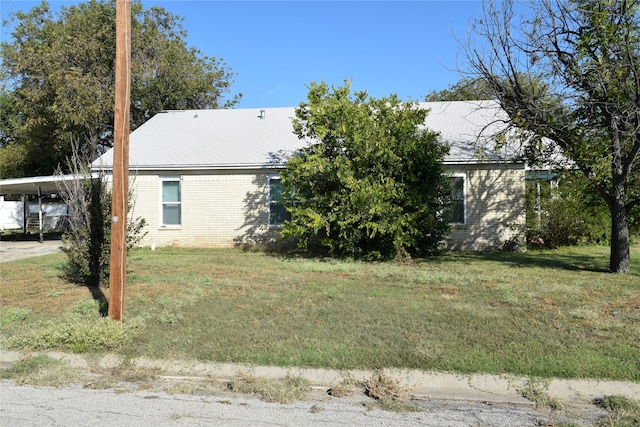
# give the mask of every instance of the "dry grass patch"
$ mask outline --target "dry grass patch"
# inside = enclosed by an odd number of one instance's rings
[[[365,394],[377,400],[383,400],[387,399],[404,401],[402,400],[408,400],[411,396],[411,388],[401,386],[398,381],[387,375],[381,372],[377,372],[373,377],[362,382]]]
[[[164,392],[170,394],[180,394],[203,395],[210,396],[219,394],[224,391],[225,387],[219,383],[206,380],[179,380],[172,379],[161,382],[155,385],[154,390]]]
[[[424,410],[417,405],[410,403],[411,393],[411,388],[401,386],[399,382],[391,377],[379,371],[371,378],[361,383],[364,390],[364,394],[376,400],[374,403],[366,403],[365,405],[371,409],[378,409],[395,412],[419,412]]]
[[[66,278],[64,268],[67,255],[60,253],[2,264],[2,273],[0,277],[0,313],[18,306],[26,307],[35,315],[48,315],[61,312],[78,300],[84,298],[91,298],[91,294],[88,288],[70,283]]]
[[[28,356],[19,361],[11,368],[6,370],[0,371],[0,378],[13,380],[18,384],[27,384],[37,386],[42,386],[59,387],[79,382],[82,378],[82,374],[76,369],[71,366],[67,361],[55,359],[43,354],[36,356]]]
[[[335,397],[348,397],[352,396],[356,392],[362,392],[362,387],[361,382],[358,381],[348,376],[339,383],[328,390],[328,394]]]
[[[289,377],[276,379],[257,377],[244,374],[238,374],[237,377],[228,383],[228,389],[237,393],[255,395],[268,402],[283,403],[290,403],[296,401],[303,400],[309,390],[309,381],[300,377]]]
[[[548,384],[540,380],[529,379],[523,388],[518,390],[523,397],[535,403],[537,408],[548,408],[555,411],[563,409],[565,406],[564,402],[549,395],[548,390]]]

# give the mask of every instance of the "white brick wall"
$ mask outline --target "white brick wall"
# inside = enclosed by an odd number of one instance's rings
[[[262,171],[222,171],[213,175],[205,173],[175,173],[159,174],[138,173],[133,180],[132,185],[136,199],[132,216],[146,218],[148,234],[140,245],[173,246],[223,247],[246,243],[258,243],[272,240],[278,236],[277,231],[267,226],[268,192],[267,181],[268,175]],[[463,168],[452,169],[451,172],[464,174],[467,180],[467,225],[456,226],[445,243],[446,248],[456,250],[489,250],[498,249],[518,233],[509,227],[514,224],[524,225],[525,219],[524,168],[512,166],[493,167],[469,165]],[[178,227],[161,227],[161,178],[181,176],[182,224]]]
[[[514,165],[497,167],[493,164],[491,167],[474,165],[463,169],[455,169],[455,173],[461,173],[465,175],[467,180],[466,187],[467,212],[465,225],[456,225],[446,240],[445,247],[452,250],[494,250],[499,249],[507,242],[518,237],[522,232],[525,222],[525,180],[523,167]]]
[[[249,172],[222,172],[216,175],[171,173],[160,175],[138,174],[132,185],[137,199],[131,215],[145,218],[148,224],[146,230],[148,234],[140,244],[147,246],[153,243],[159,246],[173,245],[178,246],[222,247],[245,243],[254,243],[272,239],[276,235],[267,226],[267,174],[256,171]],[[181,226],[161,226],[161,183],[162,177],[181,177]]]

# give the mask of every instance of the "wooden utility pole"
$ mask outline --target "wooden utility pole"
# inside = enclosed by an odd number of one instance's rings
[[[126,277],[127,196],[128,192],[129,144],[130,86],[131,78],[130,74],[131,46],[131,5],[130,0],[116,0],[116,53],[115,76],[115,101],[113,165],[112,208],[110,265],[110,283],[109,316],[115,320],[122,320],[124,312],[124,300]]]

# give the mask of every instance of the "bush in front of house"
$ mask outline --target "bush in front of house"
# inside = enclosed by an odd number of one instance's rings
[[[109,281],[109,273],[111,234],[111,207],[112,195],[106,184],[104,176],[101,172],[98,177],[92,177],[88,160],[74,151],[74,155],[68,161],[68,169],[79,178],[72,180],[59,180],[58,185],[58,191],[71,212],[68,223],[68,229],[63,235],[63,246],[68,258],[67,273],[70,279],[74,282],[89,286],[107,285]],[[143,231],[147,221],[140,217],[135,218],[129,217],[127,223],[127,249],[133,248],[147,233]],[[133,196],[131,190],[128,195],[128,212],[132,212],[133,204]],[[56,174],[61,176],[63,172],[59,169]]]
[[[341,88],[330,87],[325,83],[311,83],[306,103],[301,103],[294,120],[294,130],[298,137],[311,142],[305,148],[289,159],[282,175],[283,202],[292,219],[283,222],[283,236],[297,239],[299,247],[307,249],[309,241],[317,241],[334,256],[370,260],[404,259],[412,256],[425,256],[437,252],[440,243],[449,230],[448,212],[452,202],[450,177],[445,176],[443,159],[450,149],[438,141],[438,134],[422,128],[427,112],[410,102],[404,103],[394,95],[376,100],[363,91],[353,93],[347,80]]]

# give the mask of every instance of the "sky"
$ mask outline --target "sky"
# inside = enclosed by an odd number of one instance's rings
[[[310,82],[323,82],[341,87],[346,79],[351,80],[352,90],[366,90],[369,95],[378,98],[396,94],[403,100],[420,100],[431,91],[444,89],[462,78],[457,69],[461,65],[459,41],[466,39],[469,24],[483,13],[480,0],[369,1],[233,1],[191,0],[176,1],[142,0],[143,7],[159,6],[184,19],[183,26],[188,32],[187,44],[197,48],[205,55],[222,59],[235,74],[231,93],[243,93],[237,108],[295,107],[305,100]],[[26,11],[41,2],[22,0],[0,0],[0,11],[4,20],[18,10]],[[3,41],[10,41],[11,24],[3,24],[1,35]],[[79,1],[48,1],[54,10],[61,5],[70,6]]]

